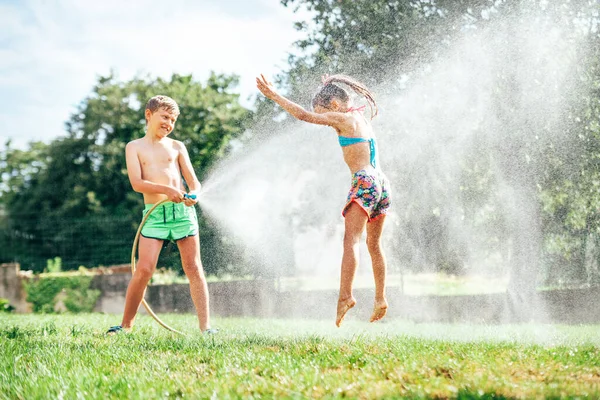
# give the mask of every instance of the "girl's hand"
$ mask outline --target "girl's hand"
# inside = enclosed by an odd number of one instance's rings
[[[267,98],[273,99],[277,94],[271,82],[270,82],[265,78],[263,74],[261,74],[260,77],[256,77],[257,87]]]
[[[257,88],[268,98],[272,100],[294,117],[299,120],[315,124],[331,126],[340,132],[350,128],[348,124],[348,119],[350,118],[347,114],[339,112],[329,112],[321,114],[305,110],[303,107],[295,103],[283,96],[277,93],[270,82],[262,74],[256,78]]]

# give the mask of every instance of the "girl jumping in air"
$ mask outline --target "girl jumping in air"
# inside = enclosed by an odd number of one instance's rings
[[[277,93],[269,81],[262,75],[256,79],[258,89],[268,98],[274,101],[295,118],[310,123],[330,126],[336,130],[344,159],[352,174],[352,181],[346,204],[342,212],[345,219],[345,230],[336,326],[340,326],[348,310],[355,306],[356,301],[352,294],[352,286],[358,262],[359,242],[366,225],[368,250],[371,257],[375,283],[375,298],[374,309],[370,319],[371,323],[385,317],[388,305],[385,295],[386,261],[381,244],[381,236],[387,211],[390,206],[390,189],[389,184],[379,165],[376,142],[370,123],[363,115],[364,107],[353,107],[350,95],[340,84],[345,85],[358,94],[365,97],[370,107],[371,119],[377,115],[377,106],[371,92],[362,84],[347,76],[341,75],[325,76],[321,87],[312,100],[313,113]]]

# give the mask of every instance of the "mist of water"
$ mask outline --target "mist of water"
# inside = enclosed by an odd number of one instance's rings
[[[393,186],[393,205],[383,237],[391,274],[413,269],[429,272],[446,263],[461,273],[488,273],[500,277],[509,273],[508,264],[530,263],[528,278],[536,275],[542,242],[534,181],[536,173],[535,153],[522,150],[542,151],[552,145],[567,146],[569,141],[566,131],[565,115],[578,89],[575,70],[582,49],[571,27],[532,15],[524,21],[501,18],[479,31],[466,32],[452,46],[440,48],[441,55],[435,63],[418,65],[403,75],[389,75],[389,81],[372,88],[381,110],[373,125],[378,141],[382,167]],[[272,271],[291,271],[297,276],[318,277],[319,284],[338,281],[342,250],[343,224],[342,212],[350,182],[350,174],[342,159],[341,151],[333,129],[298,123],[287,123],[277,132],[262,132],[259,125],[252,129],[261,140],[250,143],[219,164],[205,182],[201,208],[263,262],[263,267]],[[368,254],[363,246],[357,282],[372,282]]]

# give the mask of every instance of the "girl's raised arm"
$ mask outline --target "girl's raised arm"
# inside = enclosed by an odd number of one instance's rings
[[[261,76],[256,78],[257,88],[268,98],[274,101],[282,107],[286,111],[294,117],[300,120],[314,124],[325,125],[340,129],[347,121],[347,117],[345,114],[337,112],[317,113],[306,110],[301,106],[293,102],[276,92],[271,83],[261,74]]]

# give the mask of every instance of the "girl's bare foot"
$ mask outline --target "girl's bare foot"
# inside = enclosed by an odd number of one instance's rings
[[[352,297],[350,297],[345,299],[340,299],[338,300],[337,311],[336,326],[339,328],[344,318],[346,313],[352,308],[356,305],[356,300]]]
[[[374,322],[379,320],[381,319],[386,315],[388,306],[387,300],[384,298],[380,300],[376,300],[375,303],[372,315],[371,314],[370,322]]]

